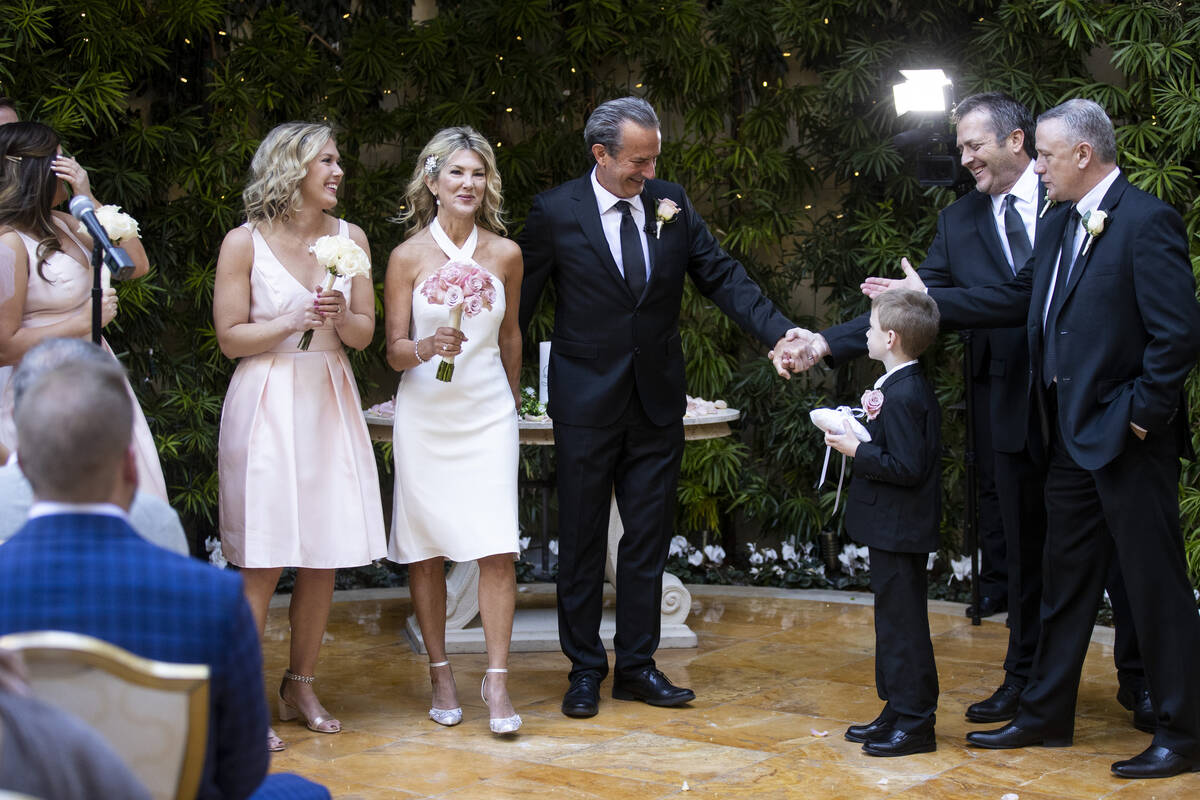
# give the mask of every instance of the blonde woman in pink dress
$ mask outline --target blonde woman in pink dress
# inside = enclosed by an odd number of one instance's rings
[[[250,177],[243,194],[248,221],[225,236],[217,263],[214,296],[214,327],[223,354],[239,360],[223,405],[219,443],[220,529],[224,556],[241,568],[246,594],[261,632],[283,567],[298,567],[290,605],[290,662],[279,687],[279,717],[284,721],[299,717],[313,732],[338,733],[342,725],[318,700],[313,683],[338,568],[364,565],[384,555],[386,544],[375,459],[345,347],[361,350],[371,342],[374,329],[374,289],[370,277],[338,278],[329,290],[323,288],[326,273],[310,249],[322,236],[345,236],[370,253],[362,229],[332,216],[343,174],[331,128],[321,124],[285,123],[268,132],[253,158]],[[267,740],[271,750],[285,747],[272,729]],[[299,346],[305,331],[313,331],[307,351]]]
[[[423,149],[407,190],[404,219],[410,224],[409,238],[391,252],[385,282],[388,363],[403,374],[396,394],[393,445],[396,470],[390,559],[409,565],[411,596],[426,647],[434,692],[429,717],[441,725],[455,725],[463,718],[445,647],[446,601],[445,560],[479,562],[478,598],[489,662],[480,691],[489,709],[489,727],[496,734],[512,734],[522,725],[508,695],[507,662],[515,603],[514,557],[519,553],[517,518],[518,408],[521,336],[517,319],[523,264],[519,247],[505,236],[501,215],[500,181],[490,144],[471,128],[451,128],[438,132]],[[452,260],[486,270],[493,285],[492,309],[463,317],[461,332],[448,325],[448,308],[430,304],[421,293],[422,283]],[[453,380],[447,383],[435,377],[440,360],[455,357]]]
[[[90,338],[92,331],[92,300],[93,272],[90,264],[91,236],[78,232],[79,223],[66,213],[53,210],[71,195],[69,188],[92,199],[87,172],[72,158],[63,156],[57,134],[44,124],[16,122],[0,126],[0,367],[0,443],[6,450],[15,448],[15,430],[11,422],[11,398],[3,390],[11,365],[15,365],[33,345],[45,338],[65,337]],[[134,443],[140,489],[167,500],[167,491],[153,436],[136,401]],[[134,278],[148,273],[149,261],[139,238],[132,236],[120,242],[135,264]],[[101,323],[106,326],[117,316],[117,298],[114,289],[104,288]]]

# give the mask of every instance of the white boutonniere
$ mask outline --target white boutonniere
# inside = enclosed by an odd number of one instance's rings
[[[673,221],[680,210],[680,206],[669,198],[663,198],[658,200],[655,212],[656,225],[656,229],[655,233],[656,239],[661,237],[661,232],[663,225]]]
[[[1093,240],[1101,235],[1105,228],[1108,217],[1105,211],[1097,209],[1087,212],[1082,218],[1082,223],[1087,235],[1082,249],[1080,255],[1086,254]]]
[[[1041,219],[1051,207],[1055,205],[1055,201],[1048,198],[1047,199],[1041,210],[1038,215],[1038,218]]]

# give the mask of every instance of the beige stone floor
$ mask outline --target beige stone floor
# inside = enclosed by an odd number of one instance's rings
[[[964,706],[987,695],[999,683],[1007,633],[1001,622],[972,627],[958,605],[931,603],[931,622],[941,687],[937,752],[897,759],[872,759],[841,737],[847,724],[872,720],[881,706],[873,690],[873,628],[869,597],[829,603],[830,593],[696,586],[690,625],[700,636],[697,649],[659,651],[658,664],[672,679],[695,690],[698,698],[689,708],[663,709],[610,699],[611,680],[603,683],[599,715],[586,721],[567,718],[558,711],[568,667],[561,653],[515,653],[510,660],[510,691],[525,724],[518,736],[493,737],[476,688],[487,662],[484,655],[452,655],[465,717],[461,725],[446,729],[428,720],[429,690],[426,662],[398,636],[411,605],[404,592],[375,591],[339,593],[323,648],[318,689],[325,704],[345,725],[341,735],[320,735],[293,723],[276,725],[290,748],[274,757],[272,770],[296,772],[327,785],[336,798],[556,799],[654,800],[658,798],[1001,798],[1012,792],[1022,800],[1113,798],[1200,798],[1200,774],[1155,781],[1129,782],[1111,777],[1109,763],[1144,750],[1150,737],[1133,729],[1114,697],[1117,688],[1109,646],[1094,642],[1087,658],[1073,748],[984,751],[966,747]],[[270,698],[286,665],[286,598],[276,598],[269,620],[264,657]],[[550,588],[533,586],[519,594],[518,608],[553,605]]]

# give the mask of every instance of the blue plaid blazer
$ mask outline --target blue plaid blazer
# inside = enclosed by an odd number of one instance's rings
[[[38,630],[64,630],[96,636],[146,658],[179,663],[204,663],[210,666],[210,719],[207,754],[198,798],[246,798],[262,785],[268,766],[266,739],[268,715],[263,688],[262,661],[256,626],[243,594],[241,577],[147,543],[121,519],[101,515],[61,514],[32,519],[0,549],[0,634]]]

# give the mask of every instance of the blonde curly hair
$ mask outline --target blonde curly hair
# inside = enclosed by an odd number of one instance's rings
[[[404,195],[404,203],[393,221],[409,225],[406,238],[410,237],[431,223],[436,215],[436,202],[425,182],[427,176],[436,180],[450,156],[461,150],[468,150],[477,154],[485,164],[485,189],[477,215],[477,221],[482,227],[504,237],[507,231],[503,218],[501,183],[493,150],[487,140],[473,128],[462,126],[439,130],[422,149]]]
[[[322,123],[289,122],[274,127],[264,138],[257,149],[251,163],[249,179],[243,191],[243,199],[247,220],[252,223],[268,223],[288,217],[301,208],[300,184],[307,173],[309,163],[317,157],[327,141],[333,138],[334,133],[331,127]]]

